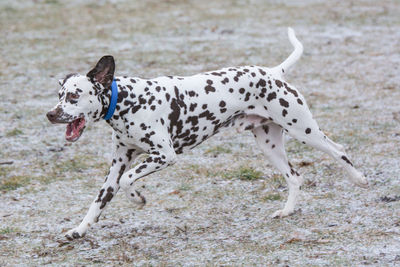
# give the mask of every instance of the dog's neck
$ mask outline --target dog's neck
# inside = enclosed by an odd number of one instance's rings
[[[116,108],[114,113],[109,120],[105,120],[115,131],[122,134],[126,134],[132,125],[128,125],[126,117],[127,114],[132,115],[137,111],[141,109],[141,104],[138,98],[137,94],[139,94],[141,98],[147,98],[147,96],[139,89],[142,88],[134,83],[126,84],[127,77],[115,77],[115,81],[117,82],[118,96]],[[101,117],[103,119],[107,112],[111,101],[111,90],[107,90],[106,93],[101,95],[100,100],[102,104]],[[132,89],[136,86],[136,90]],[[120,81],[124,79],[124,82]]]
[[[106,115],[111,101],[111,90],[108,90],[104,93],[102,93],[98,95],[98,98],[101,104],[100,114],[99,118],[94,121],[99,121],[103,119]]]

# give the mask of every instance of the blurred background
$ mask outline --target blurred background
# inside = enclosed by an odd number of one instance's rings
[[[400,1],[385,0],[324,1],[320,0],[272,1],[253,0],[243,1],[123,1],[1,0],[0,8],[0,266],[66,265],[70,266],[107,265],[273,265],[400,265],[400,185],[399,181],[400,129],[399,83],[400,43]],[[166,75],[188,75],[229,66],[248,65],[276,66],[293,51],[286,34],[289,26],[294,28],[304,47],[304,55],[285,77],[304,94],[318,124],[332,139],[344,145],[356,166],[367,175],[371,186],[366,190],[353,187],[341,169],[327,156],[288,138],[287,151],[291,161],[306,179],[296,214],[281,220],[272,220],[268,216],[282,207],[287,197],[286,183],[277,171],[271,167],[256,146],[250,133],[237,134],[233,129],[223,132],[188,153],[180,156],[177,164],[143,179],[143,189],[149,204],[139,209],[129,204],[123,194],[117,195],[85,238],[71,243],[64,240],[63,233],[79,223],[99,189],[110,164],[111,129],[102,121],[87,129],[76,144],[65,143],[65,126],[50,125],[44,114],[57,103],[58,80],[72,72],[87,73],[102,55],[112,54],[116,61],[116,74],[148,78]]]

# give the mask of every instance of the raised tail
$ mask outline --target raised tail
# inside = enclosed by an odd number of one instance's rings
[[[278,66],[274,68],[278,69],[283,75],[287,70],[287,69],[291,67],[301,56],[303,52],[303,46],[297,38],[296,38],[294,30],[290,27],[288,29],[288,36],[290,41],[294,48],[294,50],[286,60]]]

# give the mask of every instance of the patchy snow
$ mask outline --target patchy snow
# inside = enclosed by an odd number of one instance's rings
[[[390,201],[400,194],[400,106],[399,74],[400,52],[400,6],[397,1],[338,1],[332,4],[318,0],[296,1],[146,1],[61,1],[57,0],[15,1],[0,1],[1,63],[0,74],[0,266],[154,265],[158,266],[231,265],[347,266],[352,265],[396,266],[400,264],[400,201]],[[137,207],[127,202],[124,194],[118,194],[107,207],[97,224],[92,227],[84,239],[71,242],[65,240],[62,233],[79,224],[101,185],[111,160],[110,150],[111,130],[102,122],[87,128],[78,143],[67,145],[64,138],[65,126],[51,126],[44,115],[57,101],[58,79],[71,72],[86,73],[103,54],[113,54],[117,63],[117,74],[144,77],[154,77],[162,75],[186,75],[222,67],[249,64],[275,66],[288,56],[292,49],[286,34],[286,26],[292,26],[304,46],[304,55],[286,77],[304,94],[322,129],[334,140],[344,145],[356,166],[365,173],[371,183],[368,190],[353,187],[336,164],[327,156],[288,138],[287,149],[290,160],[306,179],[295,215],[282,219],[271,219],[269,215],[282,207],[287,197],[286,185],[279,173],[269,165],[248,132],[238,134],[233,130],[222,132],[198,147],[179,157],[179,163],[140,181],[145,186],[141,190],[149,202],[143,207]],[[246,165],[264,173],[260,180],[246,181],[225,175]]]

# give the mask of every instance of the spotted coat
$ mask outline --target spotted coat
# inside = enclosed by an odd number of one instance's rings
[[[279,66],[272,68],[253,66],[230,67],[185,77],[177,76],[166,76],[150,79],[122,76],[114,76],[115,64],[112,56],[104,56],[87,75],[71,74],[60,82],[59,103],[46,115],[52,123],[67,123],[66,138],[70,141],[77,141],[88,124],[101,120],[105,115],[109,107],[111,95],[110,85],[114,79],[118,85],[118,96],[116,109],[112,117],[106,121],[113,129],[113,158],[110,170],[100,191],[94,200],[81,224],[66,234],[69,239],[83,237],[90,225],[97,221],[103,209],[118,191],[121,186],[130,200],[142,204],[146,202],[144,197],[134,186],[135,181],[175,163],[177,155],[198,145],[224,128],[235,127],[240,131],[251,130],[259,146],[269,160],[286,178],[289,188],[289,197],[284,209],[278,211],[272,215],[276,217],[286,216],[293,212],[300,186],[303,180],[301,176],[288,161],[284,150],[283,137],[285,132],[299,140],[329,154],[335,159],[348,171],[353,182],[360,185],[365,185],[366,181],[362,174],[356,170],[346,154],[342,146],[331,141],[319,128],[312,116],[304,98],[294,86],[285,81],[283,76],[289,67],[295,63],[302,53],[302,47],[290,29],[289,38],[295,48],[294,52]],[[148,154],[146,158],[133,167],[131,165],[137,156],[144,153]]]

